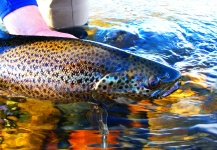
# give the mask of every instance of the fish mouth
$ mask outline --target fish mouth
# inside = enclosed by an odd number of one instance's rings
[[[181,85],[181,83],[182,82],[178,81],[169,89],[165,91],[167,92],[163,93],[162,97],[165,97],[171,94],[177,90],[178,90]]]
[[[165,97],[171,94],[177,90],[178,90],[181,85],[181,83],[182,82],[179,81],[175,82],[175,83],[172,87],[168,88],[170,89],[158,90],[152,93],[150,98],[152,99]]]

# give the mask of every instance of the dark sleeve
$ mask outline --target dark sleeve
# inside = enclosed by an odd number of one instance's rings
[[[0,18],[3,20],[4,17],[11,12],[19,8],[30,5],[37,5],[37,4],[36,0],[0,0]]]

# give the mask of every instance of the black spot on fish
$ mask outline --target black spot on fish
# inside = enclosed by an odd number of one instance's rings
[[[103,86],[103,90],[106,90],[107,88],[107,86]]]
[[[14,90],[19,90],[21,88],[18,86],[13,87],[16,89]]]
[[[100,79],[96,78],[95,82],[98,82],[99,80]]]
[[[75,83],[73,81],[70,85],[71,88],[73,88]]]
[[[78,82],[76,83],[81,84],[82,83],[82,79],[80,79],[76,81]]]
[[[90,77],[90,82],[93,82],[95,78],[93,76],[91,79]]]
[[[86,72],[85,71],[84,76],[89,76],[89,74],[90,73]]]
[[[94,69],[92,67],[88,67],[89,71],[90,70]]]
[[[88,82],[90,80],[87,78],[86,77],[85,82]]]
[[[112,80],[109,84],[109,86],[112,86],[113,84]]]
[[[81,74],[84,74],[85,71],[82,69],[80,71]]]

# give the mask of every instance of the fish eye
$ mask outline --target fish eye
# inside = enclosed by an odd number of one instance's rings
[[[149,79],[148,84],[149,88],[152,89],[157,88],[155,87],[159,86],[160,82],[161,84],[161,79],[155,76],[151,76]]]

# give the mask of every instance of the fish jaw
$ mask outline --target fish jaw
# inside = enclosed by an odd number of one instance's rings
[[[174,85],[163,94],[162,97],[165,97],[171,94],[177,90],[178,90],[181,85],[181,82],[179,81],[177,81]]]
[[[171,87],[167,88],[164,90],[157,90],[154,92],[152,94],[150,98],[151,99],[161,98],[164,97],[168,96],[177,90],[178,90],[181,84],[181,83],[182,82],[178,81]]]

